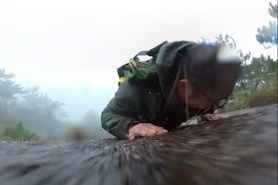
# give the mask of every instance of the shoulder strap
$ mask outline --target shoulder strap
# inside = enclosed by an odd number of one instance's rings
[[[130,72],[134,73],[134,71],[138,66],[139,63],[143,63],[145,62],[141,62],[138,56],[148,56],[152,57],[153,60],[155,60],[161,47],[169,42],[165,41],[160,44],[149,50],[147,50],[141,51],[134,56],[134,57],[129,60],[129,62],[123,65],[117,69],[118,75],[120,79],[119,81],[119,85],[124,82],[126,77],[125,76],[125,71],[132,71]]]
[[[146,55],[154,58],[154,59],[156,58],[159,51],[162,46],[168,43],[169,42],[165,41],[160,44],[149,50],[145,50],[141,51],[134,56],[133,59],[133,60],[137,61],[138,60],[138,56],[142,56]]]

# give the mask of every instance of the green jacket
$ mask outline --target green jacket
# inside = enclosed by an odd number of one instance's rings
[[[113,135],[121,139],[125,139],[129,128],[138,123],[152,123],[158,126],[160,126],[168,130],[172,130],[184,122],[188,118],[194,116],[199,110],[190,110],[186,113],[186,107],[182,102],[177,93],[172,87],[176,78],[178,67],[178,62],[177,58],[179,54],[185,52],[196,45],[196,43],[184,41],[170,43],[165,42],[160,45],[158,53],[153,54],[148,53],[153,57],[153,62],[157,67],[157,74],[141,81],[134,82],[127,80],[119,86],[119,88],[114,97],[103,111],[101,117],[102,127]]]

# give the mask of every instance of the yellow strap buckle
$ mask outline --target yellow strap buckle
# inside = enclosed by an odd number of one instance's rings
[[[119,79],[119,83],[121,84],[127,79],[124,77],[120,77]]]

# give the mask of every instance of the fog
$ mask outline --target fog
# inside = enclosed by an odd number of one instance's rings
[[[239,48],[246,52],[251,52],[254,57],[263,54],[277,58],[277,47],[266,49],[256,41],[255,37],[257,28],[267,24],[272,20],[267,12],[269,6],[268,1],[239,0],[231,1],[216,0],[210,1],[201,0],[187,1],[178,0],[166,1],[162,0],[156,1],[143,0],[139,1],[131,1],[125,0],[115,1],[111,0],[97,1],[82,0],[78,1],[58,0],[39,1],[35,0],[0,0],[0,69],[5,69],[7,73],[14,73],[13,81],[25,87],[39,86],[39,91],[46,94],[50,99],[64,103],[62,107],[66,114],[62,119],[67,124],[78,125],[88,116],[88,112],[94,112],[96,119],[90,123],[100,130],[99,117],[103,109],[117,90],[117,78],[116,68],[125,63],[139,51],[148,49],[164,41],[186,40],[199,41],[203,39],[212,40],[220,34],[228,34],[234,38]]]

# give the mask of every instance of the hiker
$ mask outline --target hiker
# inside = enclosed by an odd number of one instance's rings
[[[120,77],[119,87],[117,92],[102,113],[101,117],[102,127],[118,138],[123,139],[132,139],[140,137],[162,135],[172,130],[190,118],[197,117],[199,122],[210,121],[220,119],[217,115],[213,114],[215,109],[223,107],[231,94],[236,83],[241,73],[241,60],[235,52],[217,44],[199,43],[185,41],[169,42],[164,42],[151,50],[141,52],[132,59],[130,63],[125,65],[118,69],[118,73]],[[138,55],[147,55],[153,58],[144,62],[139,61]]]

